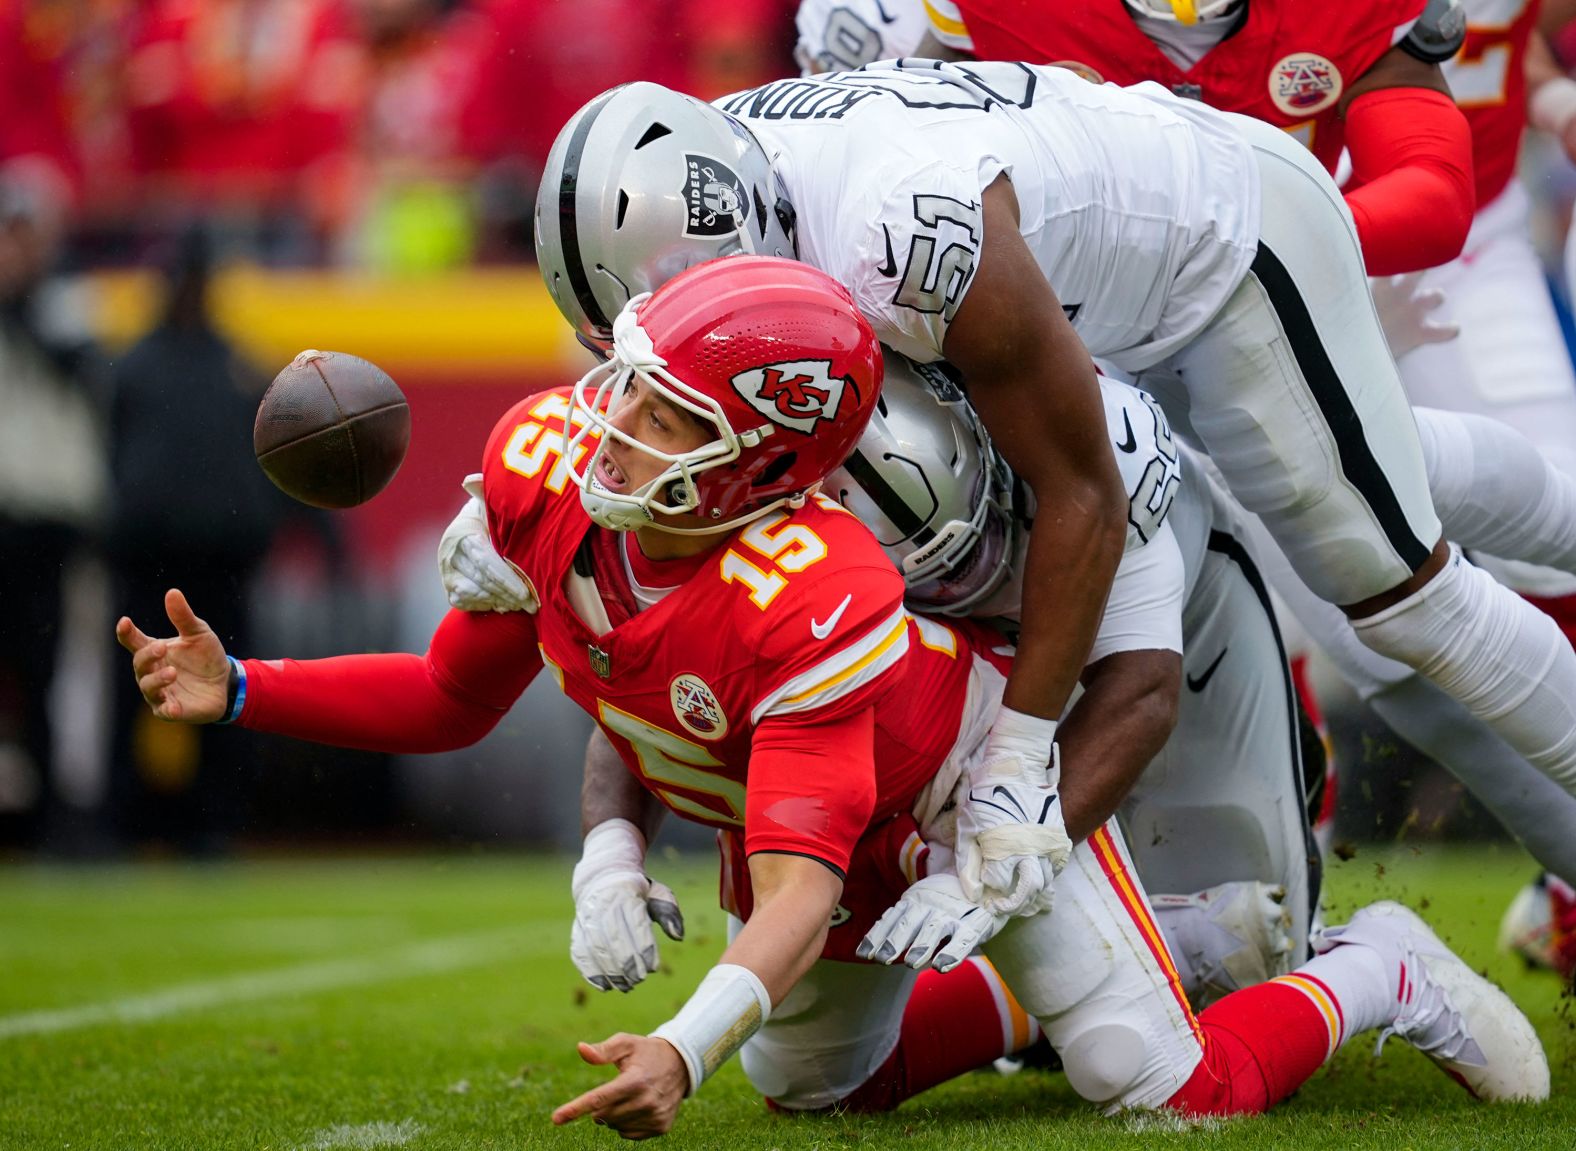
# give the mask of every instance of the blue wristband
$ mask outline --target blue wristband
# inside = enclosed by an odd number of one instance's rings
[[[238,719],[244,708],[247,691],[247,675],[244,667],[235,657],[227,656],[230,667],[230,675],[234,688],[233,697],[224,716],[216,722],[220,724],[232,724]]]

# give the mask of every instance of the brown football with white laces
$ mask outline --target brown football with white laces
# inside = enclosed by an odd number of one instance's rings
[[[410,442],[411,418],[407,399],[387,373],[369,361],[346,353],[306,350],[278,374],[262,398],[254,426],[254,449],[258,462],[273,483],[296,500],[321,508],[345,508],[364,503],[384,489],[398,470]]]

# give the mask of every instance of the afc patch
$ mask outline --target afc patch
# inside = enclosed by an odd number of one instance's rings
[[[1344,89],[1343,80],[1338,68],[1328,59],[1312,53],[1294,53],[1284,57],[1273,66],[1268,79],[1268,90],[1272,101],[1280,111],[1290,116],[1305,117],[1326,109],[1338,101]]]
[[[685,235],[707,237],[724,236],[744,228],[747,214],[748,195],[742,181],[734,171],[719,160],[702,155],[685,153],[686,175],[684,194],[687,207]]]
[[[719,740],[728,732],[728,720],[714,693],[700,677],[690,673],[681,673],[670,682],[670,702],[676,717],[685,730],[705,740]]]
[[[852,398],[856,404],[859,398],[850,378],[831,375],[831,360],[799,360],[767,365],[742,372],[732,377],[731,382],[736,392],[761,414],[774,423],[807,434],[812,433],[818,421],[835,419],[845,390],[855,392]]]

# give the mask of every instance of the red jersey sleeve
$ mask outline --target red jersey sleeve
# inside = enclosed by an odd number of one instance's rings
[[[542,668],[533,616],[520,612],[503,614],[450,611],[437,630],[426,655],[402,654],[354,655],[309,661],[245,660],[247,694],[239,722],[241,726],[339,746],[391,752],[438,752],[470,745],[489,732]]]
[[[745,821],[745,855],[768,851],[801,855],[820,860],[845,879],[855,844],[865,832],[874,808],[877,792],[874,751],[875,709],[868,705],[836,718],[807,721],[799,717],[769,718],[755,728],[751,750]]]

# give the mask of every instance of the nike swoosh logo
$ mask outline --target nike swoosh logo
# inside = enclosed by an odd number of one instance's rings
[[[1227,652],[1228,648],[1224,648],[1197,679],[1190,675],[1186,677],[1187,688],[1195,693],[1203,691],[1209,681],[1213,676]]]
[[[831,633],[842,615],[851,602],[852,598],[851,592],[844,599],[838,607],[824,623],[818,622],[812,618],[810,625],[812,633],[817,640],[825,640]]]
[[[897,269],[889,229],[883,224],[883,231],[885,236],[886,256],[886,262],[877,269],[878,274],[885,277],[896,277]]]
[[[880,0],[876,0],[876,5],[877,11],[881,20],[884,24],[893,24],[897,17],[888,15],[884,7],[880,2]]]
[[[1122,452],[1130,454],[1136,451],[1137,444],[1127,411],[1124,407],[1123,413],[1125,440],[1115,446]]]

